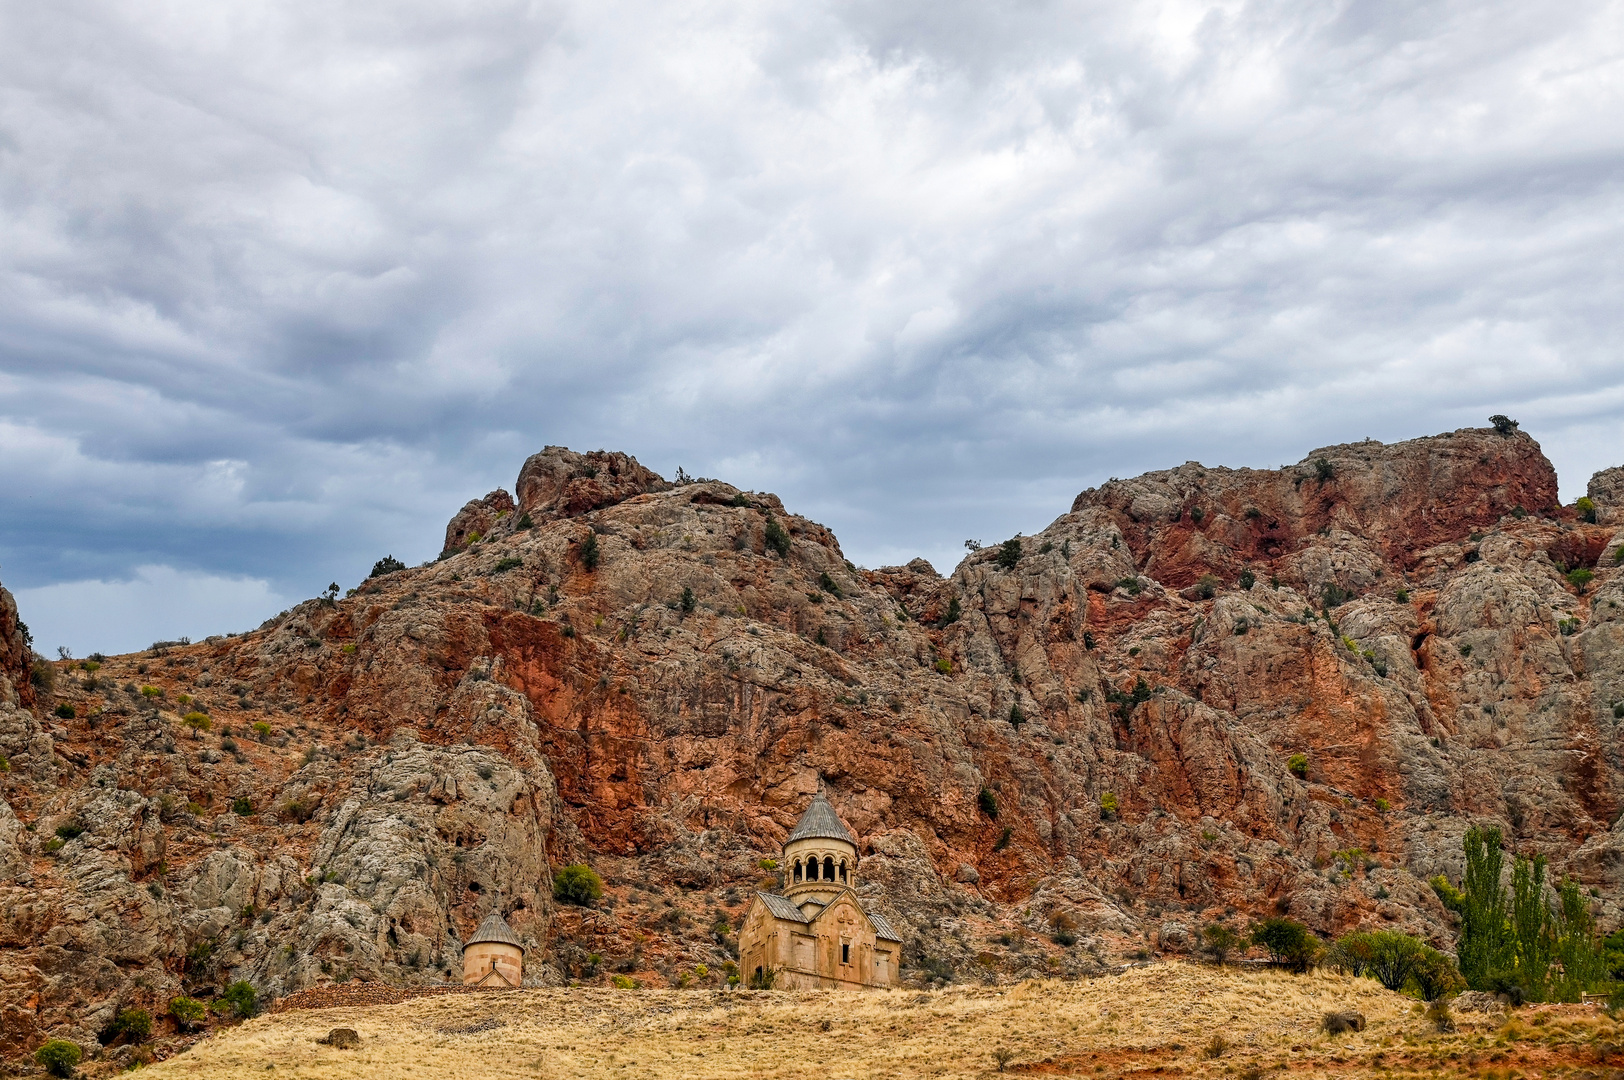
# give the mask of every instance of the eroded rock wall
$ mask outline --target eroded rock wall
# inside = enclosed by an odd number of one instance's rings
[[[248,977],[272,993],[359,975],[405,982],[443,979],[459,940],[486,910],[501,909],[527,943],[531,978],[682,980],[704,963],[715,982],[752,888],[772,883],[777,846],[820,782],[863,844],[860,891],[905,934],[908,978],[1083,972],[1143,950],[1186,950],[1210,920],[1285,911],[1328,934],[1364,923],[1402,927],[1449,945],[1450,920],[1424,882],[1438,871],[1459,874],[1460,835],[1472,821],[1498,821],[1512,842],[1595,888],[1604,925],[1624,920],[1619,737],[1624,709],[1624,531],[1556,508],[1556,477],[1532,438],[1485,428],[1401,443],[1328,447],[1281,471],[1181,467],[1086,492],[1041,534],[973,553],[945,579],[924,561],[869,572],[848,563],[832,533],[763,495],[712,480],[671,485],[626,456],[549,449],[527,461],[506,514],[489,497],[460,512],[453,549],[435,565],[379,576],[339,603],[306,602],[248,635],[109,661],[99,674],[59,665],[57,695],[80,714],[59,724],[22,709],[0,741],[24,765],[4,779],[0,866],[7,897],[0,987],[23,1040],[67,1024],[87,1025],[129,999]],[[610,896],[592,910],[552,905],[550,869],[587,860],[607,876]],[[212,729],[194,737],[179,718],[201,705]],[[62,823],[84,830],[46,851]]]

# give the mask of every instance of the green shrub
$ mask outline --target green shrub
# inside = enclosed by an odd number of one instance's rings
[[[996,796],[988,787],[984,786],[978,791],[977,801],[979,810],[989,818],[996,820],[999,812]]]
[[[1458,992],[1467,988],[1453,958],[1429,946],[1422,945],[1422,957],[1411,972],[1410,983],[1423,999],[1430,1002]]]
[[[1593,500],[1586,496],[1582,496],[1575,502],[1575,509],[1580,519],[1592,524],[1596,523],[1596,508]]]
[[[368,580],[406,569],[405,564],[390,554],[377,561],[368,576]]]
[[[534,528],[535,524],[529,512],[525,511],[521,516],[515,526],[521,530],[530,530]]]
[[[144,697],[150,699],[161,697],[164,695],[164,691],[156,686],[144,685],[140,689],[140,694]]]
[[[1582,595],[1595,576],[1592,570],[1581,568],[1569,572],[1566,576],[1566,580]]]
[[[168,1012],[176,1021],[182,1031],[191,1031],[202,1022],[206,1014],[206,1008],[203,1002],[186,996],[179,996],[171,1000]]]
[[[1220,967],[1225,964],[1230,953],[1245,948],[1246,940],[1223,923],[1212,923],[1202,930],[1202,948]]]
[[[1288,770],[1300,779],[1306,780],[1309,770],[1309,763],[1306,754],[1300,752],[1292,755],[1288,758],[1287,765]]]
[[[601,555],[597,534],[590,531],[587,537],[579,546],[578,554],[581,565],[589,571],[594,571],[598,566]]]
[[[257,721],[252,725],[252,729],[258,738],[263,742],[271,733],[272,729],[270,724],[264,721]]]
[[[1025,722],[1027,718],[1017,704],[1012,704],[1009,715],[1009,721],[1011,725],[1017,729]]]
[[[64,1078],[72,1076],[75,1068],[80,1062],[83,1056],[81,1048],[75,1043],[60,1039],[51,1039],[38,1048],[34,1055],[35,1062],[44,1068],[51,1076]]]
[[[685,615],[693,613],[697,603],[695,595],[691,587],[684,587],[679,602],[679,609]]]
[[[1190,511],[1190,515],[1193,522],[1199,525],[1204,518],[1205,514],[1204,510],[1200,507],[1193,507]]]
[[[310,820],[316,810],[313,803],[302,800],[293,800],[284,804],[280,812],[282,816],[295,823],[302,824]]]
[[[110,1038],[102,1041],[110,1041],[121,1036],[131,1043],[141,1043],[151,1036],[153,1028],[153,1019],[146,1009],[132,1008],[119,1011],[110,1029]]]
[[[937,659],[934,664],[935,668],[939,673],[946,674],[951,674],[952,670],[952,662],[950,658],[944,656]]]
[[[820,589],[838,598],[842,598],[843,594],[838,585],[826,571],[819,574],[818,583]]]
[[[246,1019],[256,1015],[258,1007],[256,990],[251,983],[245,980],[241,980],[231,983],[217,1000],[228,1006],[237,1017]]]
[[[998,566],[1005,570],[1011,570],[1016,567],[1023,555],[1021,539],[1018,535],[1001,544],[999,553],[995,561]]]
[[[603,896],[603,883],[598,874],[585,864],[573,864],[563,868],[554,876],[553,889],[554,898],[561,902],[581,906],[592,906]]]
[[[950,599],[947,611],[942,622],[942,626],[950,625],[956,622],[961,618],[962,612],[961,604],[959,598],[955,596]]]
[[[1120,809],[1118,797],[1112,791],[1101,794],[1100,801],[1100,816],[1102,821],[1111,821],[1118,818]]]
[[[1322,587],[1321,591],[1323,608],[1327,610],[1338,607],[1352,599],[1354,595],[1351,590],[1344,589],[1335,582],[1327,582]]]
[[[523,560],[518,557],[504,557],[495,564],[491,572],[494,575],[518,568],[523,567]]]
[[[53,711],[55,716],[65,719],[72,719],[76,717],[76,708],[71,704],[65,702],[57,705]]]
[[[1334,465],[1325,458],[1319,458],[1314,461],[1315,478],[1318,482],[1323,483],[1332,480],[1335,474]]]
[[[1299,971],[1306,971],[1314,965],[1320,954],[1319,942],[1307,927],[1288,918],[1275,916],[1267,918],[1254,925],[1250,935],[1251,944],[1265,947],[1273,961]]]
[[[42,659],[38,659],[33,661],[30,667],[30,681],[36,688],[49,692],[55,689],[56,673],[54,667],[48,662]]]
[[[1142,592],[1143,586],[1141,579],[1138,576],[1121,578],[1116,584],[1117,587],[1124,589],[1133,595],[1137,596]]]
[[[247,797],[238,797],[232,801],[231,808],[234,813],[242,817],[252,816],[254,812],[251,802]]]
[[[1374,802],[1375,809],[1380,813],[1387,813],[1390,809],[1390,802],[1384,798],[1377,798]]]
[[[1395,601],[1401,604],[1408,604],[1410,601],[1410,594],[1408,590],[1401,587],[1395,592]]]
[[[1515,433],[1519,426],[1518,422],[1502,414],[1497,414],[1490,417],[1490,422],[1496,431],[1503,437],[1510,437]]]
[[[1095,639],[1091,632],[1085,631],[1083,635],[1083,642],[1085,650],[1092,651],[1096,645]]]
[[[1220,579],[1210,573],[1202,575],[1196,587],[1196,594],[1202,599],[1211,599],[1217,592],[1221,584]]]
[[[764,531],[764,542],[767,549],[773,551],[781,557],[787,557],[791,549],[791,537],[781,524],[774,518],[768,515]]]
[[[1624,702],[1620,702],[1613,705],[1613,717],[1620,719],[1624,719]]]
[[[995,852],[1001,852],[1006,849],[1011,841],[1013,833],[1013,828],[1007,826],[1003,828],[999,837],[995,842],[992,849]]]
[[[187,713],[182,717],[182,723],[195,732],[211,730],[212,722],[208,714],[195,710]]]
[[[56,827],[55,834],[64,841],[70,841],[82,835],[85,831],[84,827],[76,822],[70,822]]]
[[[1238,578],[1238,583],[1241,589],[1246,590],[1251,590],[1255,584],[1256,580],[1254,572],[1250,569],[1244,569],[1240,574]]]

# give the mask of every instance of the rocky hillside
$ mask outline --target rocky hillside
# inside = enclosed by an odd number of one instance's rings
[[[529,944],[529,979],[543,985],[628,973],[652,984],[719,979],[743,905],[819,780],[864,845],[861,889],[908,937],[906,978],[995,978],[1092,970],[1139,954],[1183,951],[1206,920],[1283,911],[1329,934],[1365,922],[1406,927],[1448,945],[1450,924],[1425,878],[1457,867],[1463,828],[1485,818],[1594,888],[1606,926],[1624,920],[1624,766],[1614,729],[1624,721],[1624,506],[1615,470],[1597,476],[1595,525],[1558,506],[1556,475],[1531,437],[1490,427],[1401,443],[1330,446],[1274,472],[1186,466],[1086,491],[1044,532],[974,552],[945,579],[925,562],[867,571],[846,561],[833,534],[764,495],[708,479],[671,484],[624,455],[548,448],[525,463],[513,493],[495,492],[458,512],[438,562],[372,577],[346,597],[308,601],[247,634],[50,668],[34,703],[20,652],[8,643],[0,748],[8,757],[0,816],[0,1007],[7,1055],[55,1032],[88,1044],[118,1008],[248,978],[267,995],[354,977],[429,984],[456,970],[459,937],[497,907]],[[611,886],[597,909],[556,907],[551,868],[590,861]]]

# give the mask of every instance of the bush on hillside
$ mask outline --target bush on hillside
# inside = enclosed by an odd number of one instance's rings
[[[788,533],[778,521],[769,515],[766,521],[764,532],[764,541],[766,548],[775,552],[781,557],[786,557],[791,549],[791,539]]]
[[[1225,964],[1230,953],[1244,948],[1246,944],[1245,939],[1223,923],[1212,923],[1202,930],[1202,948],[1220,967]]]
[[[77,1044],[61,1039],[50,1039],[35,1051],[34,1060],[52,1076],[64,1078],[73,1076],[74,1069],[82,1059],[82,1050]]]
[[[591,906],[603,896],[603,884],[599,875],[585,864],[573,864],[563,868],[554,876],[553,889],[554,897],[561,902],[581,906]]]
[[[1014,569],[1021,559],[1023,554],[1020,536],[1016,536],[1004,542],[996,559],[996,564],[1003,569],[1008,570]]]
[[[206,1007],[203,1002],[186,996],[179,996],[171,1000],[169,1013],[175,1020],[182,1031],[192,1031],[202,1022],[206,1015]]]
[[[1265,947],[1274,962],[1298,971],[1305,971],[1313,967],[1319,958],[1321,947],[1318,940],[1307,927],[1288,918],[1276,916],[1267,918],[1254,925],[1250,935],[1251,944]]]
[[[368,576],[368,580],[406,569],[405,564],[390,554],[377,561]]]
[[[979,809],[989,818],[997,819],[999,810],[996,797],[990,789],[984,786],[978,792],[977,800]]]
[[[218,999],[219,1003],[229,1006],[232,1012],[241,1019],[249,1019],[258,1012],[257,992],[251,983],[245,980],[241,980],[231,983]]]

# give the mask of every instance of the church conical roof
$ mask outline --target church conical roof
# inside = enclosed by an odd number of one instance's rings
[[[476,930],[463,945],[464,950],[475,943],[506,943],[523,949],[522,943],[500,913],[492,912],[481,923]]]
[[[815,796],[785,841],[786,845],[794,841],[811,838],[837,839],[856,846],[856,841],[820,790]]]

